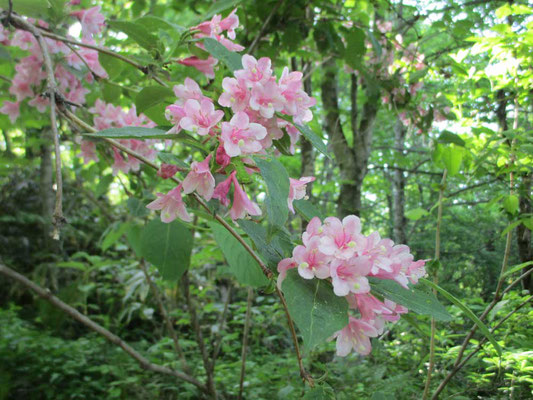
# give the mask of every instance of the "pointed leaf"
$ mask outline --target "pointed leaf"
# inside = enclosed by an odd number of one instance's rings
[[[285,223],[288,217],[289,176],[284,166],[278,160],[273,158],[269,160],[255,157],[256,163],[266,184],[267,194],[265,203],[266,203],[268,222],[275,227],[282,227]]]
[[[174,221],[170,223],[164,223],[158,218],[150,221],[144,228],[141,235],[141,251],[144,257],[151,263],[157,267],[164,280],[174,281],[178,280],[181,276],[189,267],[193,241],[192,235],[188,228],[178,221]]]
[[[237,239],[230,234],[223,226],[211,222],[210,226],[213,232],[214,237],[218,245],[222,251],[228,263],[230,271],[236,278],[239,283],[255,287],[265,286],[269,283],[258,264]]]
[[[343,329],[348,323],[348,304],[345,298],[341,297],[335,295],[331,286],[324,280],[315,279],[307,280],[300,277],[294,269],[288,271],[286,279],[283,281],[282,288],[291,316],[295,322],[303,338],[305,351],[309,351],[319,344],[324,342],[336,332]]]
[[[210,38],[205,38],[204,43],[206,51],[210,53],[214,57],[221,61],[233,72],[243,68],[242,63],[242,56],[235,52],[230,51],[220,43],[214,39]]]
[[[410,310],[420,314],[430,315],[437,320],[446,321],[450,321],[452,318],[445,308],[436,298],[433,294],[421,290],[417,288],[406,289],[396,282],[392,280],[374,278],[370,276],[368,279],[371,284],[372,291],[386,298],[406,307]]]
[[[161,86],[150,86],[142,89],[137,95],[135,101],[136,108],[138,113],[141,113],[150,108],[164,102],[166,98],[175,97],[174,92],[169,88]]]
[[[492,334],[487,327],[467,306],[454,296],[441,287],[426,279],[422,278],[421,277],[420,281],[440,293],[451,302],[461,309],[476,325],[483,334],[491,343],[495,349],[498,353],[501,358],[502,355],[502,350],[500,346]]]
[[[168,134],[164,131],[159,129],[153,128],[136,127],[130,126],[131,127],[116,128],[112,128],[103,130],[96,133],[92,133],[84,134],[84,136],[95,137],[102,137],[120,139],[136,139],[140,140],[149,139],[175,139],[183,137],[178,134]]]

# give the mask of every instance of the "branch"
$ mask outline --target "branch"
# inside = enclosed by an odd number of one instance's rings
[[[172,339],[174,344],[175,350],[179,357],[184,371],[189,372],[190,370],[187,364],[186,359],[184,353],[180,344],[175,330],[164,305],[162,300],[161,295],[156,285],[151,278],[146,267],[144,260],[141,260],[139,264],[145,276],[146,280],[150,287],[158,304],[161,313],[164,320],[166,324],[167,330],[170,335]]]
[[[120,338],[64,302],[57,298],[47,289],[41,287],[17,272],[0,263],[0,273],[18,282],[34,292],[71,317],[87,327],[105,337],[107,340],[123,349],[125,352],[139,363],[140,367],[146,370],[176,377],[194,385],[204,392],[208,389],[204,385],[193,377],[182,372],[159,365],[153,364],[147,359],[131,347]]]
[[[261,258],[232,226],[219,215],[212,211],[199,195],[192,193],[193,198],[211,215],[238,241],[259,265],[263,273],[269,280],[273,279],[273,273],[268,268]],[[285,312],[293,340],[300,370],[301,377],[308,382],[312,388],[314,384],[312,377],[306,371],[303,364],[296,333],[292,319],[291,319],[289,310],[282,293],[277,287],[276,292],[279,297]],[[143,156],[124,146],[114,139],[102,138],[106,142],[134,157],[156,170],[160,169],[157,165]],[[62,112],[69,121],[81,127],[88,132],[97,132],[97,130],[80,119],[68,109],[63,109]],[[181,182],[177,177],[169,178],[179,185]]]
[[[183,290],[185,295],[188,309],[198,345],[199,346],[204,368],[206,372],[207,380],[207,389],[214,399],[218,398],[214,382],[214,377],[213,372],[210,366],[210,362],[203,338],[201,327],[199,323],[194,302],[190,294],[188,272],[186,270],[182,277]]]
[[[437,218],[437,223],[435,237],[435,250],[434,259],[435,261],[440,259],[440,249],[441,243],[440,232],[442,221],[442,212],[445,186],[447,175],[447,169],[444,169],[440,185]],[[423,394],[423,400],[428,398],[432,374],[435,362],[435,346],[436,324],[435,318],[431,318],[431,331],[430,344],[429,363],[424,391]],[[433,282],[438,285],[438,271],[435,269],[433,273]],[[437,295],[436,289],[433,289],[433,295]]]
[[[247,302],[247,306],[243,336],[242,348],[241,355],[241,370],[240,379],[238,400],[242,400],[243,396],[244,383],[245,373],[246,355],[248,344],[248,338],[251,319],[251,309],[253,298],[253,291],[251,287],[248,288]]]
[[[52,61],[46,44],[40,30],[22,18],[13,15],[9,15],[10,21],[15,21],[26,30],[32,33],[38,41],[42,54],[45,67],[47,74],[47,91],[50,101],[50,117],[53,136],[55,159],[56,185],[56,198],[53,216],[53,224],[54,228],[52,236],[54,240],[59,240],[59,234],[61,227],[66,221],[63,215],[62,205],[63,185],[62,181],[61,154],[59,143],[59,134],[57,126],[56,113],[56,96],[62,100],[62,96],[58,91],[55,79]]]
[[[269,23],[273,16],[277,11],[283,3],[286,0],[279,0],[273,8],[272,10],[265,20],[257,35],[250,46],[247,51],[247,54],[252,54],[259,41],[263,35]]]
[[[478,345],[459,365],[455,366],[441,383],[433,395],[431,400],[437,400],[439,395],[447,384],[459,370],[463,368],[466,363],[476,354],[480,351],[487,339],[485,336],[483,339],[481,339]],[[517,306],[514,310],[510,312],[503,318],[499,321],[491,331],[493,333],[507,320],[520,309],[533,299],[531,295],[523,302]]]

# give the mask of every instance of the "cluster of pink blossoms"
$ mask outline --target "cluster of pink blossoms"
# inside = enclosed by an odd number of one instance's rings
[[[230,51],[242,51],[244,47],[233,42],[236,36],[234,31],[239,25],[239,20],[236,14],[236,8],[227,17],[222,19],[218,14],[214,15],[210,21],[203,22],[196,26],[191,28],[191,31],[196,32],[192,37],[196,39],[201,39],[207,37],[213,38],[226,47]],[[210,55],[204,59],[196,56],[192,56],[178,61],[180,64],[193,67],[197,69],[210,79],[214,78],[214,67],[219,61]],[[195,45],[205,51],[205,48],[202,42],[196,42]],[[224,36],[223,32],[226,32],[226,36]]]
[[[41,94],[47,76],[43,62],[43,56],[39,45],[33,34],[27,31],[17,29],[11,36],[3,26],[0,30],[0,41],[3,45],[16,46],[23,50],[28,50],[31,54],[20,59],[15,68],[16,72],[12,80],[9,92],[16,97],[16,101],[5,101],[0,109],[1,113],[8,115],[13,124],[20,115],[20,106],[25,99],[30,99],[27,104],[42,113],[44,113],[49,103],[49,99]],[[83,86],[82,81],[68,69],[82,70],[87,65],[98,77],[107,77],[107,73],[101,66],[98,60],[98,51],[82,47],[75,53],[63,42],[45,38],[44,40],[51,56],[56,59],[54,74],[59,90],[67,101],[80,104],[85,103],[85,97],[89,90]],[[78,19],[82,27],[82,42],[88,44],[94,44],[93,34],[99,33],[103,26],[104,16],[99,12],[101,7],[95,7],[85,10],[72,11],[70,15]],[[28,19],[28,22],[43,28],[48,28],[48,23],[38,20]],[[93,83],[94,77],[89,71],[85,78],[88,83]],[[75,0],[72,4],[76,4]]]
[[[385,321],[397,321],[403,313],[408,312],[406,308],[386,299],[382,302],[370,294],[370,286],[367,277],[393,280],[405,287],[410,283],[417,283],[420,277],[425,276],[425,260],[415,261],[408,247],[404,245],[395,245],[391,239],[382,239],[377,231],[365,237],[361,232],[361,225],[358,217],[352,215],[345,217],[342,221],[334,217],[325,218],[323,225],[318,216],[311,220],[302,236],[303,245],[295,247],[292,257],[282,260],[278,265],[278,287],[280,287],[289,269],[296,268],[299,275],[305,279],[331,279],[334,293],[338,296],[345,297],[351,309],[359,311],[359,316],[349,315],[349,324],[343,329],[335,334],[338,356],[345,356],[353,350],[366,356],[371,350],[370,337],[375,337],[383,333]]]
[[[243,68],[234,72],[234,77],[225,77],[222,84],[223,92],[218,99],[218,105],[232,109],[233,115],[229,121],[223,121],[224,111],[216,109],[214,102],[204,94],[197,82],[187,77],[183,84],[173,86],[177,101],[166,108],[165,116],[173,126],[168,133],[176,133],[183,130],[208,138],[215,138],[219,144],[212,163],[212,153],[201,162],[194,162],[183,183],[166,194],[158,193],[158,198],[146,207],[155,210],[161,210],[161,218],[166,223],[178,218],[189,222],[190,217],[185,208],[181,192],[187,194],[194,191],[206,200],[217,199],[225,206],[230,206],[229,193],[233,186],[233,201],[229,214],[233,220],[243,218],[247,215],[253,216],[262,215],[259,206],[248,197],[239,181],[235,170],[231,171],[225,180],[216,185],[209,164],[218,164],[218,172],[225,173],[233,157],[240,157],[247,164],[246,171],[251,174],[257,171],[249,155],[264,155],[273,146],[273,140],[281,139],[285,133],[289,135],[292,152],[300,134],[294,125],[276,116],[276,112],[292,117],[294,122],[299,124],[310,121],[313,116],[309,108],[315,104],[315,99],[308,96],[303,89],[302,72],[290,72],[286,67],[278,81],[274,75],[270,59],[265,57],[258,60],[248,54],[242,57]],[[234,10],[224,20],[217,14],[210,20],[190,29],[198,32],[195,37],[213,37],[233,52],[243,49],[220,34],[225,31],[230,39],[234,39],[239,22]],[[305,197],[306,184],[313,181],[314,177],[303,177],[299,180],[290,178],[290,189],[287,201],[289,209],[294,213],[292,202]],[[159,176],[168,176],[162,166]],[[211,69],[206,75],[212,78]],[[169,166],[164,166],[165,170],[169,170]]]
[[[150,120],[143,114],[137,115],[136,108],[134,104],[127,112],[119,106],[114,106],[97,99],[94,106],[88,110],[94,114],[94,125],[97,130],[102,130],[112,128],[122,128],[128,126],[152,128],[157,125]],[[120,171],[126,173],[139,170],[141,162],[137,159],[128,155],[126,160],[120,152],[120,151],[113,147],[114,162],[112,166],[114,176]],[[155,160],[158,152],[150,146],[156,141],[150,140],[122,139],[120,143],[150,160]],[[96,146],[94,142],[87,140],[81,140],[81,155],[87,164],[90,160],[98,162],[98,157],[96,153]]]

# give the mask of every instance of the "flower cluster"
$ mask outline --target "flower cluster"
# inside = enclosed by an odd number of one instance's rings
[[[360,221],[358,217],[352,215],[345,217],[342,221],[334,217],[326,218],[323,224],[317,216],[311,220],[302,236],[303,244],[294,248],[292,257],[282,260],[278,265],[278,287],[280,287],[289,269],[296,268],[299,275],[305,279],[330,279],[336,296],[345,297],[351,309],[359,313],[358,317],[350,315],[348,325],[333,336],[337,338],[337,355],[346,356],[353,349],[360,354],[367,355],[371,350],[369,337],[375,337],[383,332],[385,321],[395,321],[399,319],[399,315],[409,310],[385,298],[383,302],[371,295],[368,277],[393,280],[405,287],[410,283],[417,283],[420,277],[425,276],[425,260],[416,261],[406,245],[395,245],[391,239],[382,239],[377,231],[367,236],[362,234]]]
[[[101,130],[112,128],[120,128],[128,126],[142,127],[151,128],[157,125],[142,114],[138,115],[134,104],[127,112],[118,106],[114,106],[97,99],[94,106],[88,110],[93,114],[94,125],[96,129]],[[139,170],[140,166],[140,161],[134,157],[128,156],[126,160],[121,153],[115,148],[113,149],[114,162],[112,166],[114,176],[120,171],[126,173]],[[157,153],[151,146],[155,141],[152,140],[121,139],[120,143],[150,160],[155,160]],[[82,140],[81,145],[81,155],[86,163],[91,160],[98,161],[95,143],[87,140]]]
[[[233,42],[236,36],[234,31],[239,25],[239,20],[237,14],[235,9],[223,20],[219,14],[214,15],[210,21],[203,22],[196,26],[191,28],[191,31],[196,33],[193,36],[194,39],[199,39],[207,37],[213,38],[226,47],[230,51],[242,51],[244,47]],[[214,67],[219,61],[210,55],[206,58],[202,58],[195,56],[188,57],[177,62],[183,65],[191,66],[203,73],[207,77],[211,79],[215,76],[214,71]],[[205,48],[202,42],[196,42],[195,45],[205,51]],[[226,31],[226,36],[222,35]]]
[[[249,199],[237,177],[235,169],[225,170],[236,156],[241,158],[249,175],[257,171],[249,155],[266,154],[273,145],[273,140],[279,140],[287,133],[293,151],[300,134],[294,125],[276,116],[276,112],[292,117],[294,122],[298,124],[310,121],[313,116],[310,109],[316,101],[303,91],[302,72],[290,72],[285,67],[279,79],[274,75],[270,58],[263,57],[258,60],[247,54],[242,58],[242,69],[235,71],[234,76],[224,78],[222,84],[223,92],[218,99],[219,106],[230,108],[233,114],[229,121],[224,120],[225,112],[217,109],[212,99],[205,95],[197,82],[187,77],[182,84],[173,87],[177,100],[165,109],[165,117],[173,126],[168,133],[177,133],[183,130],[214,140],[218,144],[213,162],[219,165],[217,171],[229,176],[217,185],[210,169],[212,154],[201,162],[194,162],[189,173],[178,190],[187,194],[194,191],[206,200],[217,199],[225,206],[230,206],[229,193],[233,185],[233,202],[229,212],[233,220],[262,214],[258,204]],[[195,38],[213,37],[232,51],[243,49],[229,40],[235,38],[235,30],[239,23],[234,9],[224,20],[217,14],[211,20],[194,26]],[[176,188],[165,194],[158,194],[159,198],[151,204],[149,208],[162,210],[162,220],[168,222],[177,217],[187,220],[186,213],[178,212],[184,205],[181,193],[177,197]],[[291,179],[288,200],[289,209],[294,213],[292,201],[305,197],[306,184],[313,181],[313,177],[303,177],[299,180]],[[165,212],[167,203],[171,205],[172,212]],[[221,36],[221,32],[226,32],[228,37]],[[197,46],[204,46],[198,41]]]
[[[42,51],[33,34],[27,31],[18,29],[11,35],[2,27],[0,34],[0,42],[5,45],[15,46],[23,50],[29,51],[30,55],[20,59],[15,68],[16,72],[12,80],[9,92],[16,97],[16,101],[5,101],[0,112],[9,116],[10,120],[15,123],[20,114],[20,105],[26,99],[30,99],[28,105],[36,108],[40,113],[44,113],[49,103],[48,98],[40,93],[47,76],[44,65]],[[98,52],[92,49],[84,48],[74,51],[62,42],[46,38],[44,39],[48,52],[59,61],[55,64],[54,75],[59,90],[67,101],[80,104],[85,102],[85,97],[89,90],[83,86],[82,81],[73,73],[72,69],[80,71],[87,66],[92,71],[86,74],[85,79],[88,83],[92,83],[94,79],[93,73],[100,77],[107,77],[107,74],[98,61]],[[88,44],[94,44],[93,34],[99,33],[102,29],[104,18],[100,12],[100,7],[94,7],[87,10],[72,11],[71,15],[79,19],[82,26],[83,37],[82,42]],[[48,29],[48,24],[40,20],[27,19],[29,23],[35,24],[40,28]]]

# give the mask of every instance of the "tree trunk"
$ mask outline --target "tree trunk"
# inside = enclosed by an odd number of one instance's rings
[[[531,238],[531,230],[527,228],[524,224],[521,224],[516,227],[518,252],[521,264],[522,263],[533,261],[533,252]],[[525,174],[521,176],[521,182],[519,190],[519,199],[520,215],[531,214],[532,210],[531,199],[531,182],[532,178],[531,174]],[[524,289],[528,290],[531,295],[533,292],[533,280],[531,274],[522,281],[522,285]],[[531,265],[522,270],[522,274],[533,268]]]
[[[309,140],[307,140],[303,135],[300,137],[301,159],[301,177],[315,176],[315,170],[314,166],[315,158],[313,146]],[[303,82],[304,90],[309,96],[312,96],[312,87],[311,74],[309,74]],[[306,189],[307,196],[311,199],[313,182],[307,184]],[[305,63],[302,69],[305,74],[311,67],[311,63]],[[296,65],[293,65],[293,71],[298,69]]]
[[[392,183],[393,201],[393,240],[397,243],[407,244],[407,241],[405,228],[406,224],[405,211],[405,190],[406,178],[403,171],[398,168],[395,168]],[[403,152],[406,134],[406,130],[402,122],[398,119],[395,124],[394,129],[395,141],[395,145],[400,157],[404,157],[404,152]]]

